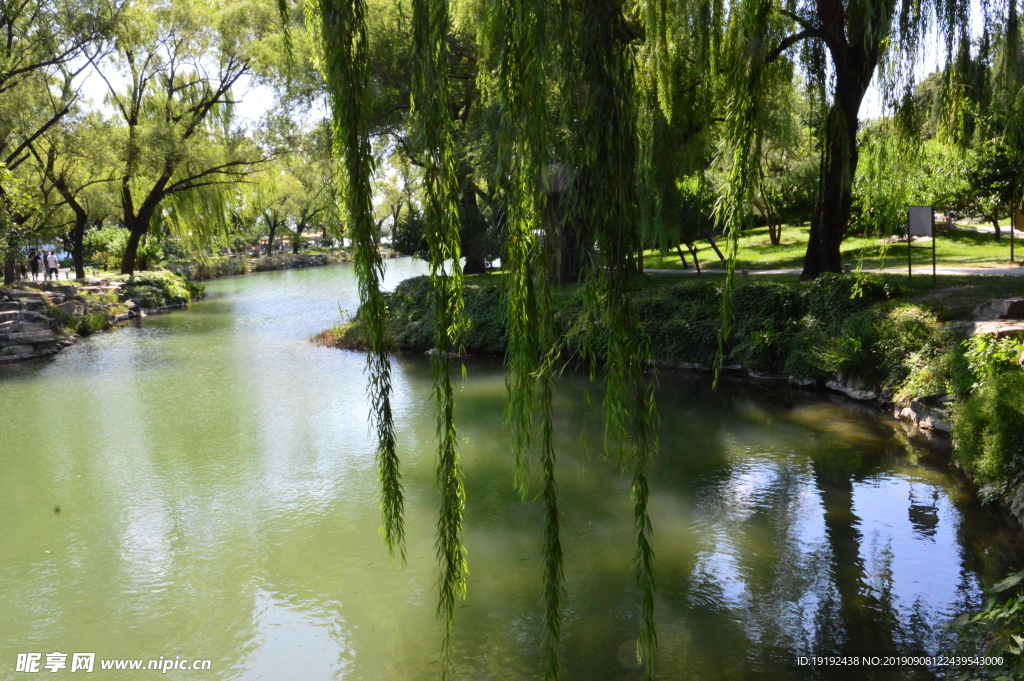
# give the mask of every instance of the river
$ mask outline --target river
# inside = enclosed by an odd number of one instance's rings
[[[187,309],[86,339],[48,362],[4,368],[0,379],[0,679],[32,678],[14,671],[17,653],[96,652],[97,678],[139,678],[141,672],[99,671],[101,659],[210,659],[210,671],[168,671],[166,679],[310,680],[438,679],[441,628],[435,617],[433,437],[429,362],[419,355],[399,358],[394,376],[395,412],[407,501],[408,564],[391,565],[378,531],[377,482],[365,395],[364,355],[311,345],[309,338],[358,305],[353,268],[342,265],[256,274],[208,282],[208,297]],[[713,392],[704,380],[664,371],[659,377],[660,453],[650,475],[657,572],[658,674],[663,679],[834,679],[793,663],[795,655],[843,652],[936,652],[943,644],[943,623],[981,600],[980,584],[996,581],[1021,560],[1015,530],[982,508],[950,472],[946,456],[910,442],[871,410],[801,392],[733,384]],[[456,395],[468,494],[465,537],[469,563],[468,598],[458,605],[453,640],[457,679],[539,679],[541,509],[517,496],[502,418],[504,385],[500,362],[472,358]],[[599,395],[581,376],[562,379],[556,405],[567,602],[562,661],[566,681],[638,680],[634,653],[639,599],[633,583],[629,477],[600,455]],[[425,270],[422,263],[406,259],[387,262],[387,286]],[[928,673],[888,669],[877,678],[929,678]]]

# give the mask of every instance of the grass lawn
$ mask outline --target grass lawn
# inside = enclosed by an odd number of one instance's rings
[[[780,246],[771,246],[766,227],[745,231],[740,238],[737,269],[775,269],[802,268],[809,230],[808,226],[783,228]],[[939,233],[937,255],[938,266],[989,267],[1010,267],[1010,244],[1008,236],[997,242],[991,234],[958,231]],[[905,243],[890,244],[883,250],[884,245],[880,239],[853,236],[844,240],[841,251],[844,263],[867,269],[890,267],[906,267],[907,248]],[[679,256],[674,251],[663,255],[656,251],[647,251],[644,260],[645,269],[677,269],[681,267]],[[696,246],[702,268],[719,269],[722,265],[708,241],[697,241]],[[931,252],[925,249],[914,250],[915,267],[924,267],[931,264]],[[1017,242],[1017,260],[1024,259],[1024,243]],[[692,259],[684,246],[689,267],[693,267]],[[716,242],[724,252],[725,238]]]

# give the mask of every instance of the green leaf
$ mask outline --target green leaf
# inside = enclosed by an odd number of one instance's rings
[[[999,593],[1006,591],[1015,587],[1024,579],[1024,571],[1021,571],[1006,578],[993,586],[992,589],[994,592]]]

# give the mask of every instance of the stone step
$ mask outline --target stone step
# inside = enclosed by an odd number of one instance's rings
[[[28,332],[49,331],[50,329],[49,324],[37,322],[24,322],[24,321],[17,324],[17,329],[11,332]]]
[[[0,312],[20,311],[22,307],[20,303],[15,301],[6,301],[4,302],[0,302]]]
[[[22,357],[31,355],[34,351],[33,346],[21,344],[22,345],[12,345],[0,348],[0,358],[20,359]]]
[[[20,310],[12,310],[10,311],[0,311],[0,324],[11,322],[16,322],[21,320],[21,314]]]
[[[53,333],[48,330],[43,331],[33,331],[8,334],[8,342],[14,344],[30,344],[54,342],[56,339]]]
[[[35,290],[13,289],[8,289],[8,293],[12,298],[24,300],[25,299],[43,299],[43,293]]]
[[[982,304],[975,308],[973,315],[974,321],[990,321],[1008,319],[1024,319],[1024,297],[1016,297],[1012,298],[992,300]]]
[[[1002,338],[1014,336],[1020,334],[1024,334],[1024,321],[1000,320],[998,321],[985,321],[965,324],[967,332],[966,335],[989,334],[993,335],[997,338]]]

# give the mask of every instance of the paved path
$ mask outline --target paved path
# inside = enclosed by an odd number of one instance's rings
[[[940,275],[956,276],[971,275],[1001,275],[1024,276],[1024,266],[991,268],[983,267],[936,267],[936,273]],[[785,269],[748,270],[750,275],[799,275],[803,270],[799,268]],[[698,274],[694,268],[684,269],[661,269],[645,268],[644,273],[665,274]],[[906,274],[908,269],[903,268],[867,269],[859,271],[866,273]],[[931,268],[927,266],[922,266],[914,268],[914,275],[919,276],[931,276]],[[701,273],[718,274],[725,274],[725,269],[714,269],[702,268]],[[739,269],[736,274],[741,274]]]

